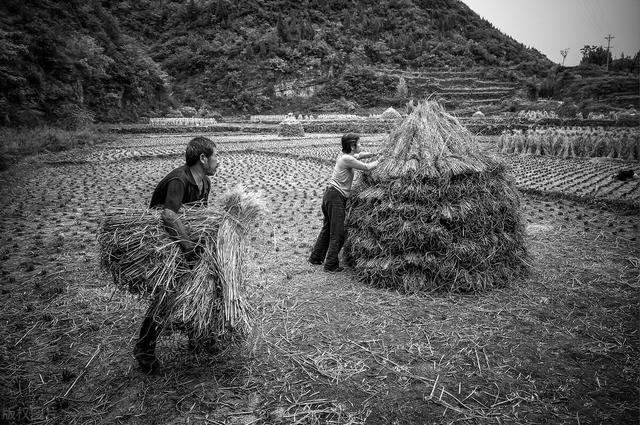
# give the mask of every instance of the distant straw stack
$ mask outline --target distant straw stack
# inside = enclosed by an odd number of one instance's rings
[[[398,119],[402,118],[401,114],[392,107],[388,107],[381,115],[381,119],[387,120],[391,120]]]
[[[282,121],[279,125],[278,135],[284,137],[302,137],[305,135],[304,130],[302,123],[295,118],[296,117],[291,116]]]
[[[524,243],[524,231],[519,208],[519,195],[500,160],[482,152],[470,133],[437,102],[426,101],[417,105],[412,112],[391,134],[381,149],[382,161],[378,168],[362,177],[354,186],[347,223],[349,231],[345,252],[360,277],[371,285],[411,292],[450,291],[455,292],[478,292],[507,284],[513,277],[525,272],[527,255]]]
[[[244,336],[250,328],[249,311],[245,298],[245,245],[246,233],[264,210],[264,203],[256,194],[246,192],[239,186],[221,196],[218,208],[190,208],[181,213],[181,219],[187,228],[191,230],[190,238],[196,241],[197,260],[193,263],[187,263],[178,242],[169,237],[161,222],[159,211],[123,209],[110,212],[106,215],[99,237],[102,266],[111,273],[116,287],[132,293],[151,298],[158,308],[157,319],[165,324],[177,325],[188,332],[195,340],[229,340]]]

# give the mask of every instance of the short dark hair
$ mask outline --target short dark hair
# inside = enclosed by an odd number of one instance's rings
[[[343,135],[341,140],[342,150],[345,153],[351,153],[352,149],[352,144],[357,143],[358,142],[360,137],[358,134],[352,133],[348,133]]]
[[[208,158],[211,156],[216,148],[216,144],[210,139],[202,136],[197,136],[190,141],[187,146],[185,154],[186,163],[189,167],[197,163],[202,153]]]

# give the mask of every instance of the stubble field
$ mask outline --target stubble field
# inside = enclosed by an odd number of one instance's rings
[[[104,211],[112,206],[145,206],[156,183],[173,168],[182,164],[185,145],[193,135],[126,135],[109,145],[30,158],[2,173],[0,224],[1,291],[0,370],[2,421],[6,423],[255,424],[391,424],[458,423],[535,424],[638,423],[639,375],[638,298],[640,286],[640,255],[637,205],[640,199],[639,180],[619,183],[609,176],[631,164],[612,160],[591,161],[508,157],[517,185],[525,192],[522,201],[532,261],[531,275],[507,288],[476,296],[446,295],[409,296],[360,285],[349,268],[342,274],[327,274],[305,261],[321,225],[320,201],[338,149],[339,134],[317,134],[291,140],[271,135],[212,135],[220,147],[221,166],[212,183],[212,197],[236,183],[263,192],[270,213],[250,237],[248,295],[254,310],[254,332],[245,345],[214,352],[190,352],[182,335],[165,335],[158,350],[164,368],[158,376],[140,374],[130,353],[146,304],[114,290],[110,278],[99,269],[96,237]],[[362,142],[375,152],[385,135],[366,135]],[[482,144],[491,150],[490,139]]]

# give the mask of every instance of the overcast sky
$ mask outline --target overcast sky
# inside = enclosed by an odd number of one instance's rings
[[[562,62],[560,50],[570,48],[565,61],[566,66],[578,65],[581,57],[580,49],[586,45],[594,45],[607,47],[607,35],[612,35],[611,44],[612,57],[618,59],[623,52],[627,56],[633,56],[640,48],[640,0],[461,0],[479,15],[491,23],[499,30],[525,45],[536,49],[558,64]]]

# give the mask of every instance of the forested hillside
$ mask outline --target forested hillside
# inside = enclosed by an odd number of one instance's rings
[[[404,93],[398,93],[399,78],[396,70],[461,69],[484,67],[514,79],[545,75],[551,64],[543,55],[502,34],[457,0],[299,0],[194,0],[180,1],[158,0],[121,1],[3,0],[0,5],[0,120],[6,124],[26,123],[53,118],[72,122],[95,116],[100,121],[133,120],[166,112],[171,108],[184,105],[227,112],[260,112],[281,110],[290,106],[321,108],[344,104],[363,108],[388,104]]]
[[[174,2],[149,0],[137,2],[114,2],[110,9],[128,32],[140,34],[146,39],[152,56],[173,77],[175,94],[195,107],[203,102],[222,109],[258,111],[271,109],[291,98],[301,97],[309,99],[311,104],[325,103],[342,97],[363,107],[384,104],[384,98],[395,96],[398,77],[392,73],[382,74],[376,71],[382,68],[467,68],[477,66],[514,67],[528,74],[545,72],[550,63],[540,54],[503,35],[457,0],[384,0],[373,2],[362,0],[343,1],[319,0],[296,1],[284,0],[231,2],[226,0]]]
[[[94,119],[109,121],[125,118],[134,119],[139,115],[157,109],[166,101],[169,77],[148,55],[144,44],[121,31],[118,21],[99,1],[3,0],[0,4],[0,124],[32,124],[51,119],[72,126],[78,121]]]

